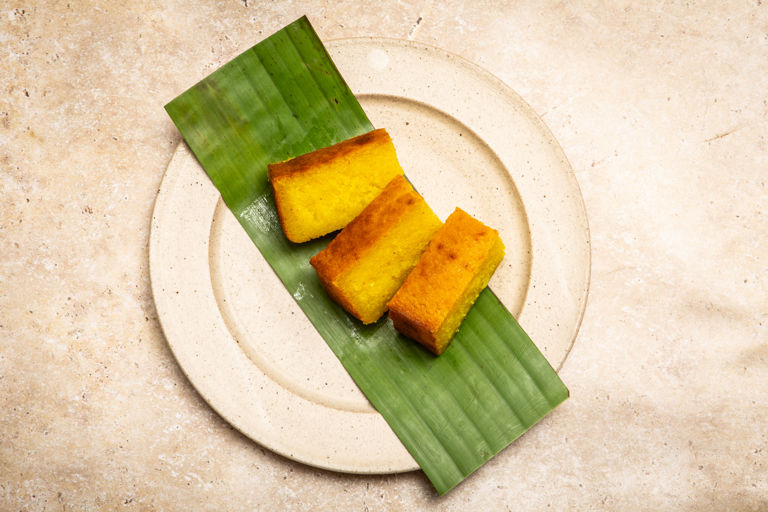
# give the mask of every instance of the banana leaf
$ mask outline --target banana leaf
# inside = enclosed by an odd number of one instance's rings
[[[484,289],[446,352],[437,357],[397,333],[386,316],[379,323],[363,326],[327,297],[307,260],[327,244],[330,238],[294,245],[283,236],[267,177],[267,164],[324,147],[373,129],[361,107],[339,73],[307,18],[303,16],[229,62],[167,104],[166,110],[232,212],[364,394],[392,428],[440,494],[445,493],[522,434],[568,397],[568,390],[536,346],[490,289]]]

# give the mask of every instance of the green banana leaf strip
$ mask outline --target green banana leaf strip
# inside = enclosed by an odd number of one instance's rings
[[[267,177],[267,164],[318,149],[373,129],[361,107],[339,73],[306,17],[301,18],[249,49],[167,104],[166,110],[233,213],[365,395],[387,421],[441,495],[445,493],[541,419],[568,396],[568,390],[517,322],[489,289],[484,289],[447,351],[438,358],[396,332],[387,318],[365,327],[328,298],[308,260],[328,243],[329,237],[304,244],[293,244],[283,236]]]

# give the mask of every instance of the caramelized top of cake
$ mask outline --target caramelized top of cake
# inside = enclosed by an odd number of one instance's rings
[[[396,297],[402,297],[408,308],[423,312],[422,316],[426,328],[437,330],[472,279],[475,273],[483,264],[489,251],[498,238],[498,232],[494,229],[490,228],[457,207],[446,221],[442,229],[437,232],[416,266],[404,283]]]
[[[417,340],[438,355],[445,349],[480,292],[485,286],[503,257],[504,248],[497,231],[485,225],[457,207],[433,238],[417,264],[388,305],[391,317],[396,328],[405,335]]]
[[[277,179],[289,175],[302,172],[309,168],[325,165],[334,160],[347,157],[363,148],[372,144],[382,144],[391,143],[391,139],[385,128],[380,128],[345,140],[333,145],[304,154],[282,162],[273,163],[268,165],[269,180]]]

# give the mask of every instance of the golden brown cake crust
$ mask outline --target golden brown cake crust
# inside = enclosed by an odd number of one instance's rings
[[[437,346],[437,332],[485,260],[487,255],[498,239],[498,232],[486,226],[462,210],[457,208],[446,221],[445,225],[437,232],[417,264],[388,305],[390,317],[398,331],[418,341],[437,354],[441,352]]]
[[[362,258],[365,253],[390,227],[406,211],[407,207],[421,198],[403,176],[397,176],[389,182],[380,195],[375,199],[331,241],[327,248],[311,258],[310,262],[316,270],[321,279],[327,281],[332,281]],[[397,196],[395,201],[390,200],[393,195]]]
[[[273,163],[268,165],[268,173],[270,181],[277,180],[298,172],[321,165],[354,152],[373,143],[390,143],[391,139],[385,129],[380,128],[343,141],[331,146],[319,149],[282,162]]]

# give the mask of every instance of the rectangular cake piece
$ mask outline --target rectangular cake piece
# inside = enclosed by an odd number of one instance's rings
[[[504,246],[496,230],[490,228],[457,207],[433,238],[402,286],[388,303],[389,315],[396,329],[404,335],[416,340],[438,356],[446,348],[479,294],[485,287],[504,255]]]
[[[417,193],[402,175],[392,180],[376,198],[335,237],[326,248],[311,258],[310,262],[328,294],[351,314],[366,324],[375,322],[385,313],[387,301],[393,296],[417,261],[432,237],[442,224],[421,196]]]
[[[384,129],[378,129],[325,148],[320,149],[283,162],[268,164],[268,172],[281,224],[288,239],[294,242],[304,242],[343,228],[397,175],[403,175],[391,138]]]

